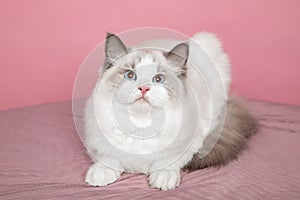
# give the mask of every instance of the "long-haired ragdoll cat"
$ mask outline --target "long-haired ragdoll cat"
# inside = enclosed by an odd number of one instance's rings
[[[207,167],[223,165],[236,158],[239,153],[245,146],[246,140],[256,129],[256,121],[248,111],[234,98],[229,96],[228,92],[231,78],[229,61],[221,46],[220,41],[211,33],[198,33],[190,39],[206,51],[218,71],[218,76],[214,75],[209,66],[203,66],[201,72],[211,89],[210,93],[216,98],[214,102],[215,109],[213,117],[205,116],[208,112],[195,112],[192,103],[193,95],[188,82],[194,75],[189,62],[189,58],[198,56],[197,51],[191,46],[191,42],[169,41],[156,41],[156,48],[128,47],[115,34],[107,34],[105,46],[105,61],[100,70],[100,76],[97,85],[87,103],[85,111],[85,135],[84,142],[94,163],[87,172],[85,181],[91,186],[104,186],[117,180],[123,172],[147,174],[150,186],[164,190],[173,189],[180,184],[180,170],[186,170],[190,171]],[[205,133],[204,128],[197,126],[197,116],[202,119],[212,119],[210,132]],[[203,97],[195,102],[205,108],[210,102],[203,93]],[[194,90],[203,90],[205,83],[200,81],[199,84],[193,86]],[[217,79],[221,79],[223,88],[219,88],[214,85]],[[205,156],[201,156],[201,149],[206,149],[210,144],[211,146]],[[221,134],[213,134],[219,130]]]

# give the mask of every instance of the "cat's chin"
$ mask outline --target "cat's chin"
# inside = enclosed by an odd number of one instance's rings
[[[149,104],[149,102],[146,98],[140,97],[136,99],[133,101],[133,103],[138,102],[144,102]]]
[[[142,112],[146,112],[150,110],[152,106],[150,102],[146,99],[142,98],[139,98],[137,99],[133,102],[130,104],[130,107],[134,108],[134,110]]]
[[[152,99],[146,98],[139,98],[135,100],[132,104],[133,106],[140,107],[145,107],[158,109],[162,109],[163,107],[162,105],[157,103],[157,102],[150,100]],[[144,109],[143,110],[144,112]]]
[[[146,98],[144,97],[139,97],[135,99],[130,102],[129,101],[129,105],[135,105],[139,106],[142,105],[151,106],[151,102]]]
[[[145,113],[149,112],[153,109],[161,109],[162,107],[161,108],[157,106],[152,102],[148,99],[144,98],[139,98],[137,99],[132,102],[131,102],[128,104],[127,105],[131,111],[134,111],[136,113]]]

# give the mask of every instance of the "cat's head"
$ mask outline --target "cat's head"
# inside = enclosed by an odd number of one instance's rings
[[[121,103],[126,105],[130,105],[142,110],[145,105],[159,108],[163,108],[169,103],[176,100],[184,91],[184,80],[185,82],[187,72],[186,65],[189,53],[189,47],[187,43],[180,43],[168,51],[164,51],[157,49],[150,48],[130,49],[122,42],[120,38],[113,34],[108,33],[107,36],[105,46],[105,60],[103,70],[102,78],[106,83],[106,87],[109,87],[107,91],[112,92],[114,97]]]

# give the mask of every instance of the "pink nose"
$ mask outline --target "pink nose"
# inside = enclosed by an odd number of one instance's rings
[[[142,95],[143,95],[148,91],[150,90],[150,87],[146,86],[141,86],[137,88],[141,91]]]

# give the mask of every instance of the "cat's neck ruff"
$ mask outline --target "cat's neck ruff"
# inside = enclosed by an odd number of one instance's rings
[[[127,106],[128,108],[128,113],[129,117],[133,124],[140,128],[145,128],[149,127],[152,123],[151,111],[151,107],[148,103],[144,102],[141,102],[141,104],[142,108],[137,110],[135,105],[131,105]]]

